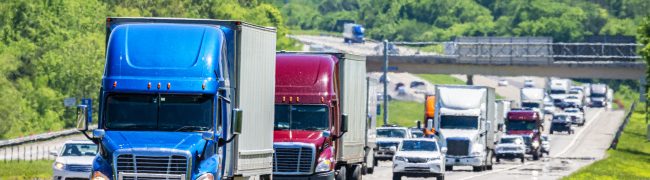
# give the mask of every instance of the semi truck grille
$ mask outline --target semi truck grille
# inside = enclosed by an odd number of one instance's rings
[[[447,146],[448,150],[447,153],[448,155],[457,156],[465,156],[469,155],[469,140],[463,139],[447,139]]]
[[[273,157],[274,158],[273,167],[274,173],[283,174],[308,174],[312,172],[315,156],[315,148],[310,146],[275,146],[274,149],[275,151]]]
[[[71,165],[66,165],[65,168],[66,170],[76,172],[90,172],[92,169],[92,165],[83,165],[69,164]]]
[[[143,156],[128,154],[124,154],[117,157],[117,172],[125,175],[123,179],[125,180],[136,179],[143,179],[135,177],[141,177],[140,174],[145,175],[145,174],[154,175],[182,175],[180,176],[169,176],[172,177],[180,177],[178,178],[165,178],[168,179],[183,179],[185,174],[187,173],[188,164],[188,160],[186,157],[178,155],[164,156]]]

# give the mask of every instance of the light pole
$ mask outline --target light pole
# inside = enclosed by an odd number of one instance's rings
[[[387,75],[388,67],[388,41],[384,39],[383,43],[384,47],[383,54],[384,58],[383,77],[383,109],[384,113],[383,120],[384,125],[387,125],[388,123],[387,121],[389,113],[388,112],[388,104],[387,84],[388,79]]]

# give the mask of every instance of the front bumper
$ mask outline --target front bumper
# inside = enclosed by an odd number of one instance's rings
[[[91,172],[78,172],[72,171],[60,170],[54,169],[52,179],[55,180],[63,180],[71,178],[76,178],[74,179],[80,178],[87,179],[91,176]]]
[[[449,166],[479,166],[483,165],[483,158],[482,158],[478,156],[465,156],[461,157],[447,157],[446,160],[446,165]]]
[[[275,174],[273,175],[273,179],[280,180],[334,180],[335,175],[334,171],[328,171],[330,172],[325,172],[312,174],[308,175],[281,175]]]
[[[376,153],[374,154],[376,159],[392,159],[395,153],[396,152],[385,149],[380,149],[374,152]]]
[[[497,152],[496,157],[501,158],[508,159],[512,159],[524,157],[524,153],[522,152]]]
[[[406,176],[435,176],[444,173],[444,163],[440,160],[436,160],[431,162],[423,163],[410,163],[401,161],[393,163],[393,174],[400,174]]]

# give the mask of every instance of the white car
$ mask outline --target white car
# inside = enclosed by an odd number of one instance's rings
[[[568,96],[564,99],[564,103],[565,102],[569,104],[573,104],[577,106],[575,107],[582,107],[583,103],[583,99],[578,96],[574,95],[570,95]]]
[[[496,158],[496,162],[500,162],[500,159],[520,159],[521,163],[525,163],[525,159],[526,145],[524,144],[524,140],[522,136],[518,135],[506,135],[501,138],[496,146],[496,152],[495,150]]]
[[[549,114],[553,115],[555,113],[556,109],[552,102],[544,102],[544,106],[543,110],[545,114]]]
[[[98,146],[91,141],[83,140],[73,140],[69,141],[66,141],[64,145],[60,151],[53,151],[49,154],[56,156],[56,159],[52,166],[53,170],[53,179],[59,180],[72,179],[85,179],[90,178],[94,159],[98,151]]]
[[[535,86],[533,81],[531,79],[528,79],[524,80],[524,87],[529,87],[531,88]]]
[[[509,84],[509,82],[507,80],[503,79],[502,79],[498,81],[498,86],[508,86]]]
[[[550,155],[550,151],[551,147],[550,144],[551,138],[547,135],[542,135],[542,153],[544,153],[548,155]]]
[[[413,177],[436,177],[436,179],[440,180],[444,179],[445,165],[445,158],[446,148],[441,149],[435,139],[427,138],[418,138],[416,139],[405,139],[400,144],[398,150],[393,158],[393,180],[399,180],[402,176]]]
[[[577,108],[568,108],[564,109],[564,114],[566,114],[570,119],[572,123],[572,124],[576,124],[579,126],[583,126],[585,123],[584,113],[579,109]]]
[[[408,128],[404,127],[378,127],[376,130],[377,137],[376,142],[377,148],[375,151],[375,159],[380,160],[388,160],[392,159],[395,153],[400,142],[404,139],[411,137]]]

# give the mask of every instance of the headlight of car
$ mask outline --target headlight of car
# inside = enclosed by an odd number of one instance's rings
[[[394,159],[394,161],[399,161],[408,162],[406,158],[405,157],[395,156]]]
[[[318,172],[326,172],[331,170],[331,161],[329,160],[324,160],[320,162],[319,162],[317,166],[316,167],[315,171]]]
[[[197,180],[214,180],[214,177],[212,173],[206,173],[202,175],[197,178]]]
[[[96,171],[93,173],[92,180],[109,180],[109,178],[101,172],[100,171]]]
[[[64,164],[60,162],[55,162],[54,167],[59,170],[63,170],[64,166]]]

